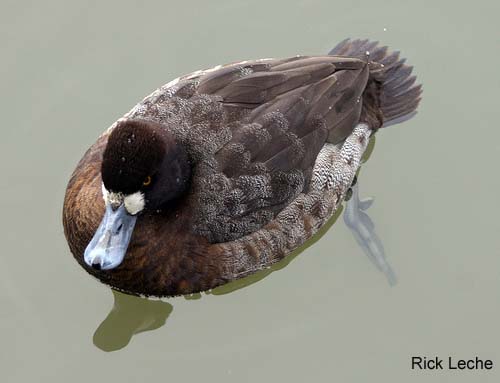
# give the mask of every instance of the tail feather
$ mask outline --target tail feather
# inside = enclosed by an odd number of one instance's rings
[[[422,88],[421,85],[416,85],[416,76],[411,75],[413,67],[405,64],[406,60],[401,58],[399,51],[389,52],[387,46],[378,46],[378,42],[372,42],[366,39],[362,40],[358,39],[353,40],[349,39],[345,39],[329,52],[330,55],[349,56],[369,60],[370,66],[370,81],[374,81],[378,84],[377,88],[376,107],[380,109],[383,117],[383,126],[388,126],[406,120],[414,115],[421,99]]]

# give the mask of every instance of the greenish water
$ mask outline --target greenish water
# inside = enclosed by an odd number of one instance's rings
[[[1,197],[0,337],[0,378],[2,382],[176,381],[239,382],[270,381],[498,382],[500,375],[500,253],[498,212],[500,135],[497,122],[499,38],[498,16],[500,7],[495,1],[458,2],[280,1],[157,2],[3,2],[0,17],[1,54],[0,67],[2,118],[0,147]],[[370,212],[399,281],[393,288],[367,259],[340,218],[319,238],[270,271],[205,294],[153,302],[116,293],[89,277],[72,259],[62,232],[61,211],[66,183],[77,161],[102,131],[151,91],[179,75],[218,64],[246,59],[324,53],[347,36],[375,39],[403,53],[424,85],[423,101],[416,119],[380,132],[370,160],[362,166],[359,178],[361,196],[375,196]],[[492,359],[495,365],[492,371],[411,371],[411,356],[447,357]]]

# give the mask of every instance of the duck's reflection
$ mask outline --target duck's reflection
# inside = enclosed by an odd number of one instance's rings
[[[127,295],[111,289],[114,297],[114,305],[107,317],[99,326],[94,334],[93,341],[96,346],[104,351],[116,351],[126,346],[130,341],[133,336],[142,332],[154,330],[164,325],[167,319],[173,310],[173,306],[169,303],[157,300],[155,301],[133,296]]]
[[[128,295],[112,290],[114,298],[114,304],[111,311],[95,332],[93,340],[95,345],[103,351],[116,351],[126,346],[134,335],[143,332],[157,329],[165,324],[173,309],[172,305],[164,301],[147,299]],[[356,240],[366,254],[388,278],[390,284],[394,284],[396,280],[395,275],[385,259],[382,243],[375,232],[373,223],[366,213],[367,208],[371,203],[359,200],[357,188],[353,187],[350,198],[346,205],[346,214],[344,218]],[[322,238],[340,216],[344,209],[341,205],[330,220],[308,241],[285,258],[268,269],[262,270],[246,277],[216,288],[206,294],[221,295],[230,293],[258,282],[273,272],[281,269],[288,265],[295,257]],[[363,162],[367,161],[372,152],[375,142],[373,136],[364,156]],[[185,296],[184,299],[195,300],[201,298],[203,294],[197,293]]]

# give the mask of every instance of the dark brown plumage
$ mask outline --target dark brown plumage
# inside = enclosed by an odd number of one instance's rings
[[[120,191],[124,193],[132,193],[140,189],[146,177],[150,176],[157,172],[166,153],[167,145],[162,136],[162,128],[156,124],[147,121],[137,120],[131,120],[120,122],[110,135],[106,148],[103,154],[103,160],[101,166],[101,174],[104,185],[109,191]]]
[[[68,184],[63,213],[64,229],[72,252],[79,263],[103,282],[130,293],[163,296],[203,291],[248,274],[276,262],[315,233],[333,213],[355,172],[335,174],[335,160],[329,165],[319,161],[320,150],[340,148],[358,123],[366,123],[373,132],[390,122],[412,114],[417,107],[421,91],[410,70],[398,56],[365,40],[345,40],[326,56],[247,61],[191,74],[163,87],[145,99],[101,136],[82,158]],[[93,270],[83,261],[82,253],[98,227],[104,208],[101,189],[101,181],[109,191],[127,194],[139,191],[145,193],[145,208],[139,215],[127,253],[121,265],[111,270]],[[333,189],[325,183],[327,179],[341,179]],[[154,182],[146,188],[142,182],[150,175]],[[366,145],[365,138],[360,138],[358,145]]]
[[[173,135],[160,124],[155,122],[139,119],[130,119],[118,123],[109,136],[108,143],[104,151],[101,167],[101,174],[104,187],[109,191],[130,194],[139,191],[144,192],[149,210],[161,208],[164,204],[180,196],[187,187],[189,183],[191,172],[191,164],[185,149],[176,140]],[[144,184],[149,177],[148,185]]]

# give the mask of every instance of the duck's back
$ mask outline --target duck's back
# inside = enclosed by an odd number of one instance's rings
[[[146,99],[129,117],[149,118],[165,124],[166,128],[176,133],[191,154],[194,170],[190,201],[193,208],[191,229],[214,243],[231,241],[257,230],[270,221],[299,194],[308,188],[315,160],[325,142],[341,143],[352,131],[360,116],[363,104],[362,95],[369,77],[369,62],[356,58],[330,56],[310,57],[298,56],[293,58],[247,61],[188,75]]]

